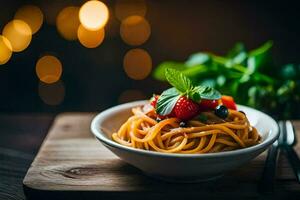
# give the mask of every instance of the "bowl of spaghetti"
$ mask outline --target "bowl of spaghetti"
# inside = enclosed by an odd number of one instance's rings
[[[252,108],[236,104],[232,97],[223,95],[215,89],[208,86],[194,85],[192,81],[182,73],[174,69],[166,69],[165,75],[167,80],[173,87],[164,91],[159,95],[154,95],[149,101],[137,101],[116,106],[96,115],[91,124],[91,130],[98,140],[124,161],[136,167],[151,176],[170,181],[187,182],[211,179],[217,177],[246,163],[257,156],[265,150],[277,139],[279,134],[277,123],[269,116]]]
[[[221,120],[216,117],[210,112],[203,112],[206,116],[206,122],[199,121],[194,119],[187,121],[183,127],[180,120],[175,117],[171,117],[160,120],[154,118],[153,110],[149,105],[149,101],[137,101],[113,107],[98,114],[93,120],[91,124],[91,130],[98,140],[121,159],[143,171],[146,174],[165,180],[181,182],[189,182],[206,180],[218,177],[245,164],[257,156],[264,151],[277,139],[279,134],[277,124],[271,117],[255,109],[237,104],[237,110],[230,110],[226,120]]]

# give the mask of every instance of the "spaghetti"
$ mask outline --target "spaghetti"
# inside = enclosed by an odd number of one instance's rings
[[[251,126],[245,114],[235,110],[229,110],[229,115],[225,120],[218,117],[212,112],[207,112],[201,113],[207,118],[205,122],[193,119],[187,122],[185,127],[180,127],[180,120],[177,118],[167,118],[160,121],[155,120],[157,115],[153,109],[146,109],[145,106],[132,109],[133,114],[120,128],[117,132],[112,134],[112,139],[118,143],[126,146],[141,149],[167,153],[197,154],[227,151],[244,148],[258,144],[260,142],[261,138],[256,129]]]

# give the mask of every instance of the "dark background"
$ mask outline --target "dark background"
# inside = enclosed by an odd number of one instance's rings
[[[66,111],[98,111],[121,102],[141,98],[148,98],[152,93],[161,91],[166,85],[156,81],[150,76],[146,79],[139,81],[131,80],[124,71],[122,64],[125,53],[134,47],[128,45],[123,42],[119,33],[120,22],[116,19],[114,11],[115,1],[104,0],[106,4],[110,9],[110,18],[106,28],[106,36],[104,42],[98,47],[94,49],[88,49],[84,47],[77,41],[68,41],[62,38],[58,33],[55,26],[45,21],[38,33],[34,35],[30,45],[26,50],[19,53],[14,53],[10,61],[4,65],[0,65],[0,112],[4,113],[11,112],[17,113],[22,112],[50,112],[54,113]],[[244,42],[248,48],[254,48],[269,40],[274,40],[274,46],[273,53],[277,64],[290,63],[299,63],[300,42],[298,38],[300,34],[299,20],[300,16],[300,7],[296,1],[268,1],[251,0],[247,1],[217,0],[194,1],[182,0],[146,0],[147,12],[145,17],[151,25],[151,35],[148,41],[137,48],[143,48],[151,55],[154,69],[160,62],[167,60],[184,60],[192,53],[198,51],[211,51],[222,55],[238,41]],[[40,84],[35,72],[35,64],[39,57],[47,53],[51,53],[57,56],[63,64],[63,73],[60,84],[64,86],[65,94],[64,101],[56,106],[48,105],[41,100],[38,90]],[[6,23],[10,21],[19,7],[26,4],[33,4],[39,6],[43,12],[53,8],[63,8],[69,5],[80,5],[85,1],[53,0],[40,1],[0,0],[0,28],[1,32]],[[124,99],[127,90],[134,90],[134,96],[130,95]],[[123,98],[119,97],[123,92]]]

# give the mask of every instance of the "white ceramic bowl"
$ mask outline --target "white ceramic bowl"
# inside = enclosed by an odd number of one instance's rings
[[[106,110],[97,115],[93,120],[91,124],[91,130],[98,140],[99,140],[109,149],[124,161],[138,168],[147,174],[159,178],[174,181],[187,182],[211,179],[223,175],[225,172],[233,170],[238,167],[245,164],[267,149],[278,137],[279,133],[277,123],[269,116],[257,110],[244,106],[238,105],[238,109],[245,112],[251,124],[256,127],[262,137],[262,141],[260,144],[250,147],[242,149],[225,152],[201,154],[190,154],[162,153],[137,149],[132,148],[120,145],[111,139],[111,134],[117,131],[121,125],[131,114],[131,108],[144,104],[148,101],[136,101],[134,102],[128,103],[116,106]]]

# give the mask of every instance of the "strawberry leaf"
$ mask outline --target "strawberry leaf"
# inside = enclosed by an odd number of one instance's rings
[[[191,90],[192,88],[192,84],[191,80],[182,73],[180,71],[170,68],[166,68],[165,73],[166,78],[169,83],[176,88],[179,92],[184,93],[185,93]]]
[[[171,88],[167,90],[166,90],[162,93],[158,99],[156,107],[156,112],[160,115],[164,116],[170,114],[172,111],[176,103],[180,97],[181,96],[177,90],[175,89],[177,88]]]

